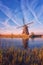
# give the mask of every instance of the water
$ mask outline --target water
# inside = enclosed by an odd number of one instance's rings
[[[8,48],[12,47],[24,49],[22,48],[32,48],[30,49],[37,47],[38,48],[43,47],[43,38],[39,38],[29,39],[24,40],[26,39],[17,38],[19,39],[11,38],[0,38],[0,48]]]

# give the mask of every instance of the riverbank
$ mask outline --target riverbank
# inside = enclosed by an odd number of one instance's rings
[[[30,48],[22,50],[18,48],[19,49],[12,48],[8,48],[10,49],[4,49],[6,50],[0,49],[0,65],[43,65],[43,48],[37,49],[39,48],[29,49]],[[27,53],[27,51],[28,51],[28,52]]]
[[[15,33],[15,35],[13,34],[11,35],[0,35],[0,38],[29,38],[31,36],[23,34],[19,35],[21,34],[16,35]]]
[[[20,34],[16,35],[18,34],[0,34],[0,38],[43,38],[43,35],[32,35]]]

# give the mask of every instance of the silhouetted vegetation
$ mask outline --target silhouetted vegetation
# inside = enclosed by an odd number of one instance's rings
[[[0,38],[43,38],[43,35],[38,34],[40,35],[35,35],[32,31],[31,35],[21,34],[5,34],[7,35],[3,34],[0,34]]]
[[[18,48],[19,49],[8,48],[10,49],[4,49],[6,50],[0,49],[0,65],[43,65],[43,48],[38,49],[38,48],[31,49],[27,49],[26,51],[26,49],[22,50]]]

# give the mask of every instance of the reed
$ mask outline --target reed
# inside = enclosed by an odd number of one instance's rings
[[[39,48],[35,48],[30,50],[31,49],[25,50],[27,49],[22,50],[20,49],[10,48],[5,50],[1,49],[0,50],[0,65],[43,65],[43,48],[37,49]]]

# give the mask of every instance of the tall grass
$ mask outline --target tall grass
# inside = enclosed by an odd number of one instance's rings
[[[0,65],[43,65],[43,48],[38,49],[38,48],[31,49],[25,50],[27,49],[22,50],[20,49],[10,48],[5,50],[1,49],[0,50]]]

